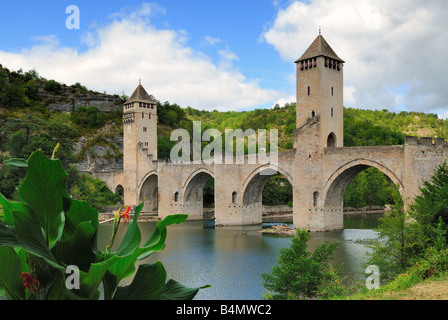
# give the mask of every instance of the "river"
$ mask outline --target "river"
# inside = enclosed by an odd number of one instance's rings
[[[195,300],[261,300],[266,291],[262,284],[261,273],[270,271],[276,263],[279,250],[290,245],[290,238],[262,234],[260,230],[273,224],[292,224],[289,218],[265,218],[262,226],[226,227],[214,228],[210,221],[188,221],[183,224],[168,226],[167,247],[162,251],[154,254],[140,263],[149,263],[161,261],[167,270],[168,278],[172,278],[189,287],[197,287],[209,284],[211,288],[200,290]],[[309,244],[309,251],[325,241],[338,242],[338,248],[334,256],[334,262],[338,264],[344,264],[344,271],[346,275],[353,276],[357,279],[363,279],[361,274],[365,254],[368,249],[364,246],[365,241],[376,237],[376,232],[372,230],[377,226],[377,219],[365,217],[350,217],[344,219],[344,230],[340,231],[311,233]],[[109,241],[112,228],[112,224],[102,224],[100,228],[98,243],[99,249],[104,249]],[[142,241],[146,240],[155,226],[155,222],[143,222],[139,224],[142,235]],[[116,243],[119,243],[126,229],[121,227],[121,232],[117,236]]]

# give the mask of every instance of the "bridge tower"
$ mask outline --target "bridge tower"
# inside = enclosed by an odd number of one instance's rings
[[[320,33],[301,57],[295,61],[297,70],[297,102],[296,129],[294,133],[294,147],[295,151],[294,176],[295,183],[293,199],[295,225],[312,230],[321,230],[323,226],[333,229],[338,229],[343,217],[336,214],[331,219],[327,216],[321,191],[325,182],[323,178],[325,148],[343,147],[343,66],[344,62],[333,50]],[[335,220],[329,223],[329,219]]]
[[[124,204],[137,204],[139,201],[139,187],[142,177],[153,169],[153,161],[157,161],[157,106],[140,83],[131,96],[123,106],[123,115],[124,171],[127,186],[124,191]]]
[[[301,57],[295,62],[297,66],[297,128],[299,129],[315,118],[318,118],[321,124],[319,133],[320,147],[343,147],[343,67],[344,61],[339,58],[321,34],[319,35]]]

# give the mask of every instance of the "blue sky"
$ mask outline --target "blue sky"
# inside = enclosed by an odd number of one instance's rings
[[[138,1],[64,1],[58,0],[28,1],[5,1],[0,4],[0,64],[11,69],[36,69],[43,77],[71,84],[79,82],[94,90],[130,95],[137,84],[139,75],[147,91],[160,100],[201,109],[242,110],[271,107],[276,103],[295,102],[295,75],[294,62],[314,40],[321,25],[323,35],[337,53],[347,62],[344,71],[344,104],[349,107],[434,112],[446,118],[448,97],[447,82],[448,66],[445,62],[448,49],[448,2],[433,0],[425,3],[415,0],[315,0],[311,1],[275,0],[168,0],[148,2]],[[75,4],[80,10],[80,30],[66,29],[66,7]]]

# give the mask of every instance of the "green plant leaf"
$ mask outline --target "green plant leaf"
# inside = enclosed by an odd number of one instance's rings
[[[163,300],[192,300],[197,294],[200,289],[209,288],[211,286],[207,285],[199,288],[188,288],[184,286],[178,282],[174,280],[170,279],[167,283],[161,294],[160,299]]]
[[[0,192],[0,207],[2,208],[3,212],[3,221],[8,225],[13,225],[14,223],[14,219],[12,213],[13,208],[18,204],[7,200]]]
[[[138,259],[141,260],[149,256],[153,252],[162,250],[164,247],[167,234],[167,226],[174,224],[179,224],[184,223],[187,219],[189,215],[179,214],[177,215],[171,215],[167,217],[163,220],[158,223],[155,230],[153,232],[142,247],[142,252]]]
[[[167,227],[172,224],[176,224],[183,223],[188,217],[188,215],[174,215],[167,217],[163,220],[159,222],[146,243],[141,247],[135,250],[132,254],[117,260],[110,268],[110,272],[116,276],[118,282],[132,274],[135,270],[135,263],[140,260],[149,256],[154,252],[162,250],[166,244],[164,242],[167,235]]]
[[[20,259],[13,248],[5,247],[0,247],[0,286],[4,288],[6,295],[8,299],[17,300],[21,300],[25,299],[25,291],[22,287],[23,279],[20,278],[21,273],[20,264],[21,266]]]
[[[141,241],[141,233],[138,225],[138,221],[141,210],[143,209],[144,203],[142,203],[136,207],[133,220],[129,225],[123,238],[119,248],[116,253],[116,255],[121,257],[126,256],[133,253],[139,248]]]
[[[83,201],[76,200],[66,199],[66,203],[69,204],[69,209],[65,213],[65,228],[64,230],[63,239],[70,237],[75,233],[77,225],[83,222],[90,221],[92,226],[96,232],[98,228],[99,224],[98,215],[98,211],[94,208],[90,206],[87,202]]]
[[[116,256],[110,256],[108,259],[100,262],[91,264],[88,274],[80,270],[81,279],[80,283],[81,287],[81,292],[82,292],[81,296],[88,299],[93,299],[98,298],[99,294],[98,289],[99,285],[103,279],[110,266],[118,259]]]
[[[76,231],[71,238],[65,241],[58,242],[51,250],[52,253],[56,260],[65,265],[75,265],[80,269],[86,272],[89,270],[90,264],[96,262],[96,257],[93,246],[95,234],[95,231],[90,221],[85,221],[77,225]]]
[[[28,167],[28,163],[27,160],[18,158],[14,158],[6,160],[3,163],[6,165],[13,167],[27,168]]]
[[[59,265],[51,253],[47,245],[40,226],[35,214],[33,214],[31,209],[25,205],[23,205],[23,211],[15,211],[13,212],[15,223],[16,236],[20,246],[28,252],[44,259],[55,268],[62,269],[63,267]]]
[[[19,194],[20,200],[28,205],[37,216],[44,231],[45,239],[49,246],[55,242],[61,236],[61,225],[63,222],[61,213],[63,212],[63,199],[68,197],[65,188],[65,184],[67,175],[62,166],[59,160],[47,159],[41,151],[36,151],[30,157],[28,161],[28,170],[27,175],[23,183],[19,189]]]
[[[11,247],[16,247],[19,245],[16,234],[14,229],[8,228],[1,220],[0,223],[0,246]]]
[[[112,299],[118,285],[117,279],[116,276],[111,273],[112,272],[107,271],[104,276],[102,281],[104,290],[104,300],[110,300]]]
[[[159,261],[158,263],[140,265],[132,282],[129,286],[119,287],[118,288],[114,296],[114,300],[159,300],[161,293],[165,286],[166,276],[166,272],[163,266]]]

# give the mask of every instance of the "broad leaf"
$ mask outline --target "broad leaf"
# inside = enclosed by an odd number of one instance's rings
[[[0,222],[0,246],[11,247],[16,247],[19,245],[15,231],[15,229],[9,228],[1,221]]]
[[[28,163],[27,160],[19,158],[14,158],[6,160],[3,163],[6,165],[13,167],[27,168],[28,167]]]
[[[3,218],[4,223],[8,225],[12,225],[14,224],[14,220],[12,212],[14,208],[15,209],[21,210],[20,209],[22,205],[20,203],[9,201],[0,193],[0,207],[2,208],[4,217]]]
[[[189,215],[179,214],[177,215],[171,215],[167,217],[163,220],[158,223],[155,230],[153,232],[143,246],[141,254],[138,258],[139,261],[147,257],[153,252],[162,250],[165,246],[165,242],[167,235],[167,226],[174,224],[180,224],[186,221]]]
[[[83,222],[90,221],[95,231],[98,229],[99,224],[98,215],[98,211],[94,208],[90,206],[87,202],[83,201],[67,199],[65,200],[69,205],[69,209],[65,213],[66,218],[64,231],[63,238],[69,237],[73,235],[78,225]]]
[[[5,247],[0,247],[0,286],[3,287],[8,298],[14,300],[25,299],[25,292],[22,287],[23,279],[20,278],[21,272],[20,265],[21,267],[20,259],[13,248]]]
[[[166,272],[163,266],[159,261],[158,263],[140,265],[136,274],[131,284],[128,286],[118,288],[114,296],[114,300],[159,300],[161,293],[165,286],[166,276]]]
[[[65,188],[65,184],[67,175],[62,166],[59,160],[54,160],[46,158],[41,151],[37,151],[30,156],[28,163],[28,170],[27,175],[23,183],[19,189],[19,196],[22,202],[27,204],[37,216],[44,231],[46,241],[49,246],[58,239],[61,233],[61,227],[63,215],[60,214],[63,212],[63,197],[68,198]]]
[[[49,250],[43,235],[39,222],[29,207],[25,206],[23,211],[14,211],[13,213],[15,221],[15,227],[17,239],[21,247],[30,253],[46,260],[51,265],[56,268],[63,268],[57,262]]]
[[[98,288],[103,278],[111,265],[115,262],[117,258],[113,256],[108,259],[99,263],[95,263],[91,265],[88,273],[83,273],[85,272],[80,271],[81,277],[81,284],[80,282],[81,288],[82,296],[88,299],[93,299],[98,298],[99,293]]]
[[[197,294],[200,289],[205,289],[211,287],[209,285],[198,288],[188,288],[184,286],[178,282],[174,280],[170,279],[167,283],[164,289],[161,294],[160,299],[163,300],[192,300]]]
[[[149,239],[143,246],[135,250],[132,254],[120,259],[113,264],[110,269],[111,273],[115,275],[119,282],[123,279],[129,276],[134,272],[135,268],[135,264],[137,261],[147,257],[153,253],[159,251],[163,249],[165,245],[164,241],[165,241],[167,234],[167,227],[171,224],[176,224],[183,223],[188,217],[188,215],[173,215],[175,216],[170,216],[159,222],[156,227]]]
[[[141,210],[143,209],[144,203],[143,203],[136,207],[133,220],[129,225],[123,238],[119,248],[116,253],[117,256],[126,256],[132,254],[140,246],[141,240],[141,233],[138,225],[138,221]]]
[[[86,272],[89,270],[90,264],[95,262],[96,257],[92,245],[94,243],[95,231],[90,221],[86,221],[81,223],[77,226],[76,231],[71,238],[61,242],[58,242],[51,250],[56,260],[65,265],[75,265],[80,269]]]

